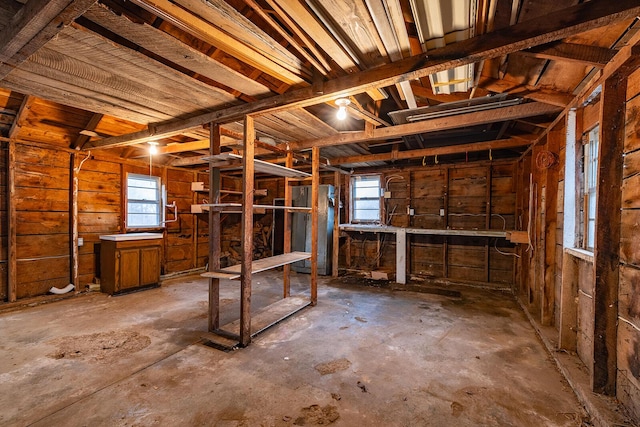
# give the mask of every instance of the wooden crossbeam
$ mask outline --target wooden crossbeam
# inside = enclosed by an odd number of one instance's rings
[[[597,46],[593,46],[570,43],[553,43],[553,44],[538,46],[528,49],[520,51],[519,54],[545,59],[558,60],[583,64],[601,68],[612,59],[616,52],[615,50]]]
[[[482,142],[461,144],[450,146],[436,147],[403,151],[394,151],[386,153],[339,157],[331,158],[330,161],[332,165],[363,163],[379,161],[387,161],[402,160],[425,157],[482,151],[523,147],[527,147],[533,142],[533,138],[529,139],[506,139]]]
[[[27,59],[30,55],[34,53],[93,5],[97,0],[30,0],[22,7],[7,26],[0,33],[0,79],[4,78],[16,67]]]
[[[289,143],[289,148],[295,151],[309,149],[315,146],[322,147],[397,138],[403,136],[453,129],[463,126],[471,126],[548,114],[555,114],[561,111],[560,107],[535,102],[483,111],[474,112],[452,116],[438,118],[383,128],[377,128],[370,132],[366,131],[343,133],[330,137]]]
[[[407,80],[419,79],[433,73],[515,52],[524,49],[558,40],[640,14],[640,6],[636,0],[621,0],[614,2],[606,0],[593,0],[529,20],[506,28],[430,51],[428,55],[420,54],[393,63],[328,81],[323,86],[323,93],[319,94],[310,86],[251,103],[200,115],[187,119],[155,124],[147,130],[105,139],[92,143],[93,147],[111,147],[134,144],[143,139],[152,136],[159,138],[187,129],[197,127],[209,122],[226,123],[242,119],[245,115],[278,111],[309,106],[373,89],[392,85]]]
[[[96,113],[92,115],[92,116],[86,126],[85,125],[85,130],[90,131],[94,131],[103,117],[103,114]],[[72,148],[77,148],[82,149],[83,146],[90,140],[91,136],[86,134],[80,134],[74,143]]]
[[[31,96],[27,95],[24,98],[8,133],[8,139],[15,139],[20,130],[25,122],[31,108],[33,104],[35,98]]]

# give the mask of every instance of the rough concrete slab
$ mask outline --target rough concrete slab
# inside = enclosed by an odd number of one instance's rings
[[[300,425],[373,426],[467,426],[490,425],[529,426],[581,426],[584,414],[573,393],[554,366],[521,310],[508,294],[483,290],[461,289],[462,298],[370,288],[321,279],[318,305],[304,310],[258,336],[248,348],[226,353],[198,344],[201,332],[206,330],[207,281],[195,276],[165,282],[161,288],[112,298],[101,294],[0,314],[0,400],[2,425],[80,426],[115,425],[295,426]],[[253,306],[264,306],[277,299],[281,291],[277,273],[255,276]],[[238,283],[222,281],[222,323],[238,315]],[[104,337],[110,334],[119,339],[98,341],[103,348],[93,351],[86,347],[74,356],[72,347],[65,347],[65,357],[60,357],[60,342],[70,342],[69,337]],[[293,281],[294,291],[302,289],[309,277],[297,274]]]

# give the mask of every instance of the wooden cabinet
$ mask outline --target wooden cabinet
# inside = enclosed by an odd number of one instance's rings
[[[152,238],[121,240],[121,241],[107,239],[111,236],[101,236],[100,260],[101,264],[101,292],[112,294],[158,284],[160,279],[161,263],[162,237]]]

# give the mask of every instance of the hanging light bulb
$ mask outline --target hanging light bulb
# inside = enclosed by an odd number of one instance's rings
[[[339,107],[336,116],[338,120],[342,120],[346,119],[347,115],[347,113],[346,106],[350,104],[350,100],[345,98],[340,98],[335,101],[335,104]]]
[[[149,151],[150,155],[154,155],[158,153],[158,147],[157,149],[158,144],[159,143],[154,141],[150,141],[148,142],[149,146]]]

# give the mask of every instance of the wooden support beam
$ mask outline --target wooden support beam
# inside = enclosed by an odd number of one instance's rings
[[[221,20],[220,15],[224,13],[228,16],[236,14],[229,22],[233,22],[234,26],[249,26],[242,29],[233,29],[250,33],[260,31],[247,20],[239,18],[239,13],[227,5],[215,0],[216,6],[184,0],[179,4],[175,4],[167,0],[134,0],[134,3],[171,23],[186,32],[201,39],[257,69],[289,85],[304,83],[302,75],[310,75],[309,70],[305,70],[298,59],[276,43],[269,45],[261,42],[268,39],[259,35],[249,39],[260,45],[256,46],[239,43],[231,35],[209,22],[215,22]],[[262,52],[270,52],[268,57]]]
[[[81,161],[75,153],[70,154],[70,193],[69,202],[70,213],[69,218],[70,242],[70,283],[74,285],[76,293],[78,292],[79,270],[79,258],[78,240],[79,236],[78,223],[78,212],[79,174],[81,165]]]
[[[93,5],[97,0],[29,0],[13,18],[10,24],[5,27],[0,34],[0,79],[4,78],[16,67],[26,60],[39,49]]]
[[[7,278],[8,284],[7,294],[8,296],[8,302],[15,302],[17,298],[17,219],[15,189],[16,174],[15,169],[16,143],[14,139],[9,139],[8,145],[7,172],[7,202],[8,216],[7,220],[8,226],[8,237],[7,241],[8,249],[8,274]]]
[[[377,161],[388,161],[401,160],[442,155],[454,154],[479,151],[505,149],[521,147],[527,147],[533,140],[511,138],[513,139],[507,139],[473,143],[461,144],[449,146],[428,148],[412,150],[366,155],[361,155],[331,158],[330,163],[336,165],[358,163],[363,163]]]
[[[292,232],[292,219],[293,211],[285,211],[283,215],[284,216],[283,221],[284,234],[283,241],[283,253],[290,253],[292,244],[291,240]],[[286,264],[283,269],[283,297],[286,298],[290,296],[290,278],[291,266],[290,264]],[[284,179],[284,206],[292,206],[292,187],[291,189],[292,180],[286,177]],[[293,152],[288,152],[286,159],[285,167],[289,168],[293,168]]]
[[[340,211],[341,189],[341,173],[336,171],[334,174],[334,215],[332,251],[332,277],[338,277],[339,271],[339,237]]]
[[[320,183],[320,179],[319,175],[320,169],[320,147],[314,147],[312,151],[312,184],[311,215],[311,251],[312,255],[311,260],[311,305],[314,306],[317,304],[318,272],[318,231],[319,215],[318,208],[319,198],[318,191]]]
[[[20,130],[25,123],[35,99],[33,96],[25,95],[13,122],[7,136],[11,139],[16,139]]]
[[[597,46],[584,45],[558,42],[546,45],[536,46],[529,49],[521,50],[518,54],[537,58],[569,62],[582,64],[599,68],[603,67],[612,59],[616,52],[615,50]]]
[[[209,209],[209,254],[208,271],[211,272],[220,269],[221,243],[221,213],[219,210]],[[209,278],[209,285],[208,331],[213,332],[219,329],[220,317],[219,278]],[[221,184],[220,169],[211,167],[209,173],[209,203],[220,203],[220,190]],[[210,155],[215,155],[220,154],[221,138],[221,127],[215,123],[210,126],[210,136],[209,140],[210,148]]]
[[[463,126],[471,126],[548,114],[555,114],[561,111],[559,107],[536,102],[526,103],[484,111],[480,111],[420,121],[383,128],[376,128],[370,132],[366,130],[358,132],[341,133],[337,135],[324,138],[289,143],[289,148],[295,151],[308,149],[315,146],[322,147],[392,139],[404,136],[454,129]]]
[[[593,295],[594,313],[592,388],[596,392],[612,396],[616,395],[618,297],[621,224],[621,187],[623,175],[623,159],[625,132],[627,77],[631,71],[622,65],[619,72],[606,79],[603,85],[600,103],[600,128],[596,214],[594,261],[593,265],[595,282]],[[631,63],[636,63],[636,59],[630,59]]]
[[[250,116],[246,116],[244,122],[244,137],[243,176],[243,191],[242,222],[241,227],[242,231],[241,256],[241,293],[240,304],[241,308],[240,319],[240,345],[247,346],[251,340],[251,308],[253,241],[253,219],[254,165],[254,148],[255,134],[254,119]]]
[[[92,116],[86,125],[84,130],[89,131],[94,131],[104,116],[103,114],[96,113],[92,115]],[[91,136],[81,133],[76,140],[72,145],[72,148],[78,149],[82,149],[85,144],[90,140]]]
[[[402,81],[417,79],[436,72],[515,52],[530,47],[558,40],[595,28],[605,26],[616,21],[634,17],[640,13],[640,7],[635,0],[623,0],[612,2],[605,0],[593,0],[526,21],[507,28],[448,45],[444,47],[430,51],[428,56],[420,54],[396,62],[349,75],[325,82],[322,94],[316,94],[312,86],[290,91],[281,95],[250,103],[196,116],[188,119],[158,123],[142,131],[92,142],[92,147],[110,147],[133,144],[150,137],[161,138],[178,133],[182,130],[194,128],[208,122],[225,123],[240,120],[246,114],[266,113],[304,107],[331,101],[337,98],[361,93],[371,89],[393,85]]]
[[[0,33],[0,62],[6,62],[10,59],[21,49],[51,21],[61,13],[69,4],[71,0],[30,0],[14,15],[9,24]]]
[[[627,45],[620,49],[611,61],[593,77],[590,83],[586,84],[577,96],[566,106],[564,110],[545,131],[539,135],[537,139],[527,151],[521,155],[521,159],[528,154],[533,147],[544,140],[548,131],[554,128],[560,121],[564,120],[569,110],[575,108],[584,102],[597,86],[602,84],[613,75],[622,71],[628,72],[640,66],[640,30],[628,41]]]
[[[556,247],[557,222],[559,169],[559,165],[553,165],[543,172],[545,182],[546,194],[546,198],[544,222],[542,231],[545,236],[544,247],[542,253],[544,256],[544,280],[542,288],[541,309],[541,324],[545,326],[550,326],[554,324],[555,320],[556,295],[555,291],[556,287]],[[564,131],[554,130],[548,134],[546,149],[555,155],[559,155],[560,147],[564,145],[566,135]]]

